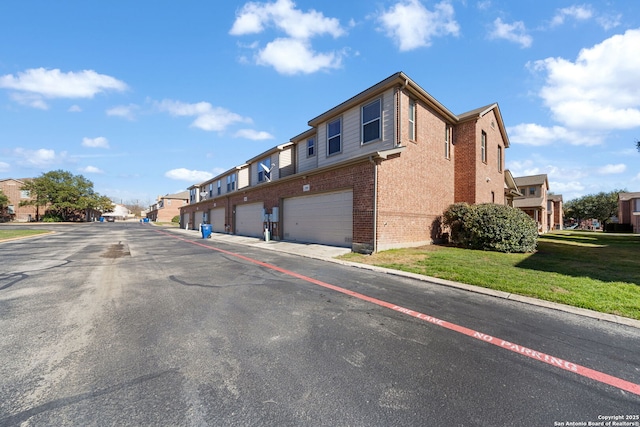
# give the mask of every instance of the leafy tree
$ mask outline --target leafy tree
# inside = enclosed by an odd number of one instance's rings
[[[601,222],[603,229],[612,216],[616,216],[618,212],[618,194],[626,190],[615,190],[610,192],[603,192],[588,195],[569,201],[565,204],[565,216],[576,219],[579,221],[585,219],[596,219]]]
[[[2,221],[7,215],[7,209],[9,205],[10,202],[7,196],[3,193],[2,189],[0,189],[0,221]]]
[[[21,206],[25,205],[46,206],[48,218],[59,218],[65,221],[76,220],[81,217],[87,209],[111,210],[112,203],[108,198],[97,193],[93,189],[93,183],[80,175],[75,175],[62,169],[45,173],[38,177],[26,182],[21,189],[30,191],[31,200],[21,201]]]
[[[639,152],[640,150],[640,140],[639,140],[637,141],[636,142],[636,146]]]

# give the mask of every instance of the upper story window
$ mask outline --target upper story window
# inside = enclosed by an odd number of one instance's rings
[[[171,199],[167,199],[167,205],[170,206],[171,206]]]
[[[270,181],[271,175],[270,169],[271,169],[271,158],[267,158],[259,162],[258,167],[258,182],[269,181]]]
[[[315,156],[315,138],[309,138],[307,141],[307,157],[311,157]]]
[[[412,140],[416,140],[416,103],[414,99],[410,98],[409,101],[409,139]]]
[[[232,174],[232,175],[227,176],[227,192],[235,191],[236,187],[236,174]]]
[[[379,99],[362,107],[362,137],[363,135],[362,143],[367,143],[381,138],[381,100]]]
[[[221,180],[218,180],[217,183],[217,194],[220,195],[221,193]]]
[[[445,128],[445,132],[444,151],[445,157],[446,159],[450,159],[451,149],[452,131],[452,127],[446,123]]]
[[[486,132],[482,131],[481,138],[481,159],[483,163],[487,163],[487,136]]]
[[[329,156],[341,152],[342,148],[341,141],[341,118],[340,118],[327,124],[327,152]]]
[[[208,190],[209,197],[213,197],[213,183],[210,183],[209,186],[209,192]]]
[[[20,192],[20,196],[22,199],[26,199],[30,197],[30,191],[28,190],[21,190]]]
[[[194,189],[190,189],[190,203],[195,203],[196,201],[196,199],[197,189],[193,188]]]
[[[536,188],[534,187],[530,187],[529,186],[528,191],[529,196],[535,196],[536,194]]]
[[[635,199],[635,207],[634,212],[640,212],[640,199]]]
[[[498,150],[497,154],[498,156],[497,161],[498,171],[501,172],[502,172],[503,157],[503,150],[501,145],[498,145]]]

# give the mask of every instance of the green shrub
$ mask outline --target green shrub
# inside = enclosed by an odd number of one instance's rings
[[[179,223],[180,221],[180,217],[181,216],[177,215],[173,217],[171,221],[173,223]]]
[[[42,217],[42,221],[45,222],[64,222],[63,218],[60,216],[59,216],[52,214],[46,214]]]
[[[533,252],[537,244],[537,224],[527,214],[516,208],[502,205],[490,204],[469,205],[465,203],[458,203],[450,206],[444,214],[444,224],[451,229],[451,241],[458,246],[474,249],[513,253]]]

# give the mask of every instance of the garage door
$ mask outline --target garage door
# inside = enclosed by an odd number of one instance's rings
[[[212,225],[212,232],[225,232],[225,208],[223,207],[221,208],[210,209],[210,222]]]
[[[200,226],[203,222],[203,212],[202,212],[199,211],[194,213],[194,221],[192,229],[197,230],[199,230]]]
[[[346,247],[351,247],[353,230],[353,195],[352,190],[309,196],[305,196],[285,199],[283,206],[283,225],[284,239],[288,240],[323,244]]]
[[[190,221],[190,214],[188,213],[186,213],[182,215],[182,218],[181,227],[185,229],[188,229],[189,219]]]
[[[263,202],[255,203],[235,206],[235,234],[256,237],[263,237]]]

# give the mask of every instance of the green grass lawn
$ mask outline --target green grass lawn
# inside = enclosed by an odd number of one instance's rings
[[[350,261],[359,262],[426,275],[565,304],[640,320],[640,235],[563,231],[558,231],[542,236],[538,242],[538,249],[535,253],[523,254],[507,254],[494,252],[470,250],[434,245],[418,248],[391,250],[372,255],[349,254],[340,258]]]
[[[16,238],[21,237],[25,237],[42,234],[49,233],[49,230],[44,230],[22,229],[13,229],[9,230],[0,230],[0,241],[2,240]]]

